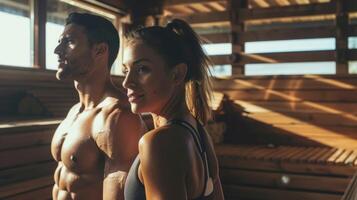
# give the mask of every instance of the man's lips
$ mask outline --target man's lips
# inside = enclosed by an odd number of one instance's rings
[[[128,101],[132,103],[138,102],[143,96],[144,98],[144,95],[142,94],[134,93],[130,93],[126,96],[128,96]]]

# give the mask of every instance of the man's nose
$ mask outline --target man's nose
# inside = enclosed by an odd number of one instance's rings
[[[56,54],[60,55],[62,51],[61,43],[59,43],[54,50],[54,54]]]

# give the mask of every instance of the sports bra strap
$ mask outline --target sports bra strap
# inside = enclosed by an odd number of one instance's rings
[[[209,189],[210,191],[206,191],[208,186],[209,187],[212,187],[212,179],[210,176],[208,165],[208,161],[205,144],[202,133],[204,131],[197,131],[191,124],[186,121],[177,119],[173,119],[175,120],[170,120],[167,124],[167,125],[174,124],[178,124],[187,128],[193,137],[197,147],[198,147],[202,158],[205,170],[205,179],[204,177],[205,184],[202,196],[206,196],[207,195],[211,192],[211,188]],[[196,120],[198,129],[203,130],[199,122],[197,121]]]

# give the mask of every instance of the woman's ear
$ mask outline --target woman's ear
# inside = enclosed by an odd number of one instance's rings
[[[172,72],[172,76],[174,83],[178,85],[182,83],[184,83],[186,77],[187,71],[187,64],[183,63],[179,63],[181,64],[177,64],[173,69]]]

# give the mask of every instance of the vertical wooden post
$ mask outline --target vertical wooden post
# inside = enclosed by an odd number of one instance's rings
[[[348,23],[349,25],[348,20],[347,6],[348,0],[335,0],[336,8],[336,36],[335,34],[336,40],[336,74],[348,74]]]
[[[243,75],[244,73],[244,64],[240,64],[240,58],[242,54],[244,51],[244,42],[240,42],[239,37],[240,37],[239,33],[244,31],[245,30],[244,23],[239,19],[239,15],[240,9],[243,9],[248,8],[248,0],[228,0],[228,7],[230,19],[231,31],[231,32],[232,54],[230,58],[232,65],[232,75]]]
[[[31,27],[33,35],[32,34],[31,50],[32,54],[31,58],[33,58],[33,64],[34,68],[45,69],[46,67],[46,45],[45,41],[46,35],[46,18],[47,4],[47,0],[32,0],[31,3]]]

